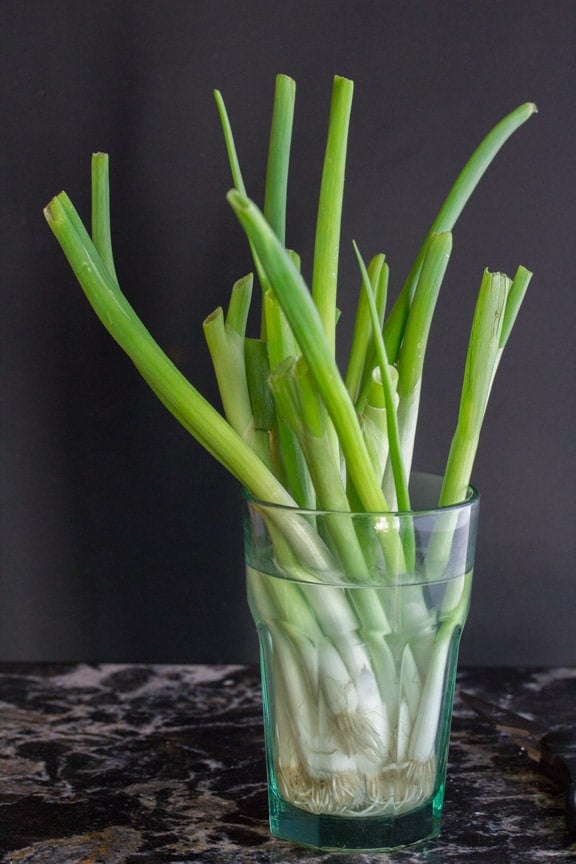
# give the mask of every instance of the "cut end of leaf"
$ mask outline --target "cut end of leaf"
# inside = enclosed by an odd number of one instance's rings
[[[283,73],[279,73],[276,77],[276,81],[281,82],[287,87],[291,89],[295,89],[296,83],[294,79],[290,75]]]
[[[53,217],[53,213],[54,199],[52,199],[43,209],[42,211],[45,218],[48,222],[52,221]]]
[[[63,198],[67,197],[65,192],[63,191],[52,198],[48,204],[43,209],[43,213],[46,220],[49,224],[55,224],[62,221],[61,210],[61,203]]]
[[[205,318],[202,324],[203,328],[205,328],[211,324],[215,320],[222,319],[223,321],[224,315],[223,309],[220,305],[208,315]]]

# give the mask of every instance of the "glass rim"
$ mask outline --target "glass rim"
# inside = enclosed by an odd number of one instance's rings
[[[356,511],[304,508],[265,500],[254,495],[243,486],[242,492],[244,500],[249,504],[272,510],[286,511],[295,514],[299,514],[304,516],[345,515],[352,518],[369,517],[379,518],[408,517],[422,516],[440,513],[447,513],[464,509],[478,503],[480,499],[480,494],[474,485],[469,484],[467,488],[467,495],[463,500],[449,505],[439,505],[408,510]],[[443,476],[433,472],[415,471],[411,473],[410,478],[419,477],[434,479],[442,482]]]

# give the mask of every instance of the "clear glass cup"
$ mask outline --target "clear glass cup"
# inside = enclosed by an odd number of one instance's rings
[[[435,837],[440,828],[459,640],[468,613],[479,505],[478,495],[472,487],[465,502],[453,507],[437,508],[440,477],[416,473],[411,479],[411,512],[364,514],[304,511],[245,498],[244,525],[248,601],[259,634],[271,833],[278,838],[322,850],[390,850]]]

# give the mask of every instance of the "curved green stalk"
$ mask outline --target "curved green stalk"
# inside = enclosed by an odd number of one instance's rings
[[[65,193],[59,193],[44,210],[49,225],[59,242],[90,303],[106,328],[135,364],[145,375],[146,379],[171,411],[184,419],[188,431],[243,484],[259,497],[292,506],[293,499],[242,438],[182,374],[159,347],[132,308],[105,266],[71,203]]]
[[[246,189],[243,178],[233,134],[228,114],[221,92],[218,90],[214,90],[214,96],[221,123],[226,148],[234,185],[234,187],[246,195]]]
[[[414,289],[418,279],[430,234],[451,231],[471,195],[489,166],[503,145],[519,127],[529,119],[537,110],[535,103],[524,103],[504,118],[491,130],[471,156],[456,180],[433,223],[386,323],[385,334],[388,356],[393,363],[396,359],[403,336],[404,328]]]
[[[244,194],[246,194],[246,189],[243,178],[233,134],[226,107],[220,90],[214,90],[214,96],[221,123],[226,148],[232,176],[234,187]],[[262,290],[265,291],[267,287],[265,275],[254,249],[250,243],[250,247],[255,268]],[[262,321],[262,335],[265,336],[265,330],[264,321]]]

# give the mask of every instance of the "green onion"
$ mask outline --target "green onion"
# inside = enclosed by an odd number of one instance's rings
[[[310,797],[326,775],[341,777],[344,786],[357,775],[378,784],[365,759],[377,761],[383,753],[427,777],[437,729],[436,709],[442,694],[444,660],[466,615],[471,574],[446,588],[451,613],[440,622],[432,620],[424,591],[413,585],[410,603],[402,612],[408,627],[424,627],[431,635],[425,651],[404,645],[400,659],[385,639],[398,615],[398,591],[390,590],[386,603],[375,589],[383,577],[392,587],[414,571],[414,532],[397,530],[394,509],[410,511],[409,486],[427,344],[452,245],[452,231],[467,200],[504,142],[537,110],[530,102],[520,106],[494,127],[470,158],[444,202],[389,313],[385,314],[390,274],[384,254],[377,250],[366,267],[355,243],[360,283],[352,342],[344,376],[337,365],[338,276],[346,155],[354,84],[343,77],[334,78],[317,215],[311,288],[297,255],[286,247],[289,166],[295,106],[295,83],[282,74],[276,80],[262,210],[247,194],[227,110],[219,90],[215,95],[234,186],[227,197],[250,246],[261,291],[261,328],[254,338],[247,333],[253,287],[251,274],[235,282],[227,306],[211,312],[202,324],[220,393],[223,414],[210,404],[165,355],[121,291],[112,253],[108,157],[100,153],[93,155],[91,237],[64,191],[44,209],[48,222],[96,314],[167,409],[255,498],[292,509],[271,508],[268,519],[277,565],[299,582],[250,580],[251,601],[271,623],[278,657],[277,706],[280,750],[286,769],[310,780]],[[438,504],[444,507],[466,498],[491,388],[532,274],[520,266],[513,280],[500,273],[484,272],[471,328],[458,413]],[[428,576],[443,574],[453,537],[452,530],[433,536]],[[382,514],[382,526],[377,539],[354,527],[347,514],[357,511]],[[320,568],[338,587],[327,601],[308,589]],[[320,751],[313,741],[320,693],[328,731]],[[314,510],[328,510],[326,534],[317,531]],[[385,576],[376,576],[373,561],[383,561]],[[300,519],[296,506],[310,509],[307,519]]]

